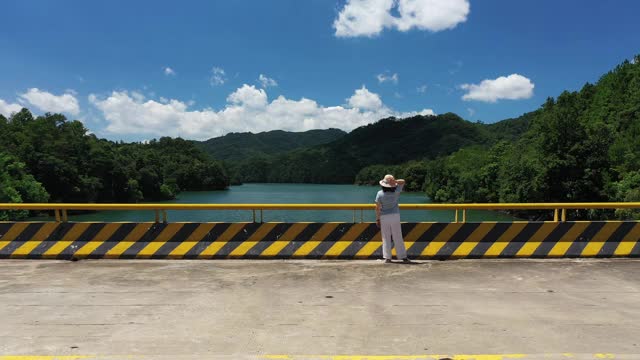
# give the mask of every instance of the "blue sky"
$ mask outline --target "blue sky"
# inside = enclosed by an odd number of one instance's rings
[[[202,139],[231,132],[281,129],[297,131],[313,128],[339,127],[348,130],[386,116],[455,112],[472,121],[493,122],[534,110],[549,96],[556,96],[565,89],[578,90],[586,81],[593,82],[616,65],[640,52],[638,21],[640,2],[633,0],[609,2],[588,0],[538,1],[478,0],[408,0],[148,1],[89,1],[9,0],[3,2],[3,24],[0,30],[0,114],[26,106],[36,113],[63,112],[70,118],[81,119],[92,132],[111,139],[142,140],[165,135]]]

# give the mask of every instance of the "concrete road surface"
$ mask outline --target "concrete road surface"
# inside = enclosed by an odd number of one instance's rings
[[[100,260],[75,262],[0,260],[0,360],[109,359],[337,359],[342,360],[497,359],[640,359],[640,260],[488,260],[425,262],[413,265],[385,264],[375,261],[228,261]]]

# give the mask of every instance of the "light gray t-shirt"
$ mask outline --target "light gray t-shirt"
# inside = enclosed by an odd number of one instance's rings
[[[381,190],[377,193],[376,197],[375,202],[381,204],[381,210],[380,214],[384,215],[400,213],[398,204],[401,191],[402,191],[403,185],[398,185],[395,192],[385,192]]]

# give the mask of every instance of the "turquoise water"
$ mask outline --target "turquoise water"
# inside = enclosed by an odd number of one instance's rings
[[[233,186],[223,191],[191,192],[180,193],[178,199],[161,203],[199,203],[220,204],[243,203],[262,203],[320,204],[327,203],[345,204],[352,203],[373,203],[379,187],[348,185],[288,184],[246,184],[239,186]],[[263,221],[290,222],[326,222],[330,221],[353,222],[354,211],[328,210],[280,211],[266,210],[263,214]],[[252,222],[252,211],[197,211],[168,211],[168,221],[211,222]],[[70,221],[153,221],[155,217],[154,211],[103,211],[95,213],[70,216]],[[403,221],[411,222],[430,221],[452,221],[454,217],[453,211],[416,211],[404,210],[401,215]],[[506,214],[488,211],[474,211],[468,213],[467,221],[509,221],[514,219]],[[429,199],[422,193],[401,193],[400,203],[430,203]],[[363,211],[363,221],[375,221],[374,211]],[[356,221],[360,222],[361,214],[359,209],[356,213]]]

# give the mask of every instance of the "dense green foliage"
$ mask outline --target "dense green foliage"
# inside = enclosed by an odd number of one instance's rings
[[[97,138],[94,134],[89,134],[80,121],[68,121],[64,116],[57,114],[47,114],[34,118],[28,110],[24,109],[7,119],[0,115],[0,151],[3,163],[12,164],[4,167],[2,184],[11,183],[15,185],[7,188],[1,201],[16,202],[50,201],[55,202],[130,202],[149,200],[172,199],[180,190],[210,190],[226,188],[230,182],[225,170],[219,163],[212,160],[189,140],[163,138],[145,143],[119,143]],[[39,183],[47,192],[39,191]]]
[[[460,143],[452,147],[444,147],[445,156],[461,149],[472,149],[471,152],[477,152],[501,141],[513,141],[526,132],[535,113],[528,113],[519,118],[506,120],[493,124],[471,123],[458,118],[460,122],[465,124],[466,129],[473,129],[479,136],[473,137],[464,145]],[[432,151],[412,158],[408,163],[387,162],[394,165],[383,165],[377,164],[364,167],[357,174],[355,178],[355,184],[368,185],[375,184],[385,174],[390,173],[407,180],[406,190],[411,191],[419,191],[423,189],[426,176],[428,172],[426,161],[443,158],[442,153]],[[404,151],[407,147],[414,154],[419,152],[416,148],[424,147],[428,144],[438,147],[442,146],[442,138],[447,139],[452,137],[445,132],[457,130],[447,129],[444,133],[434,132],[429,132],[430,137],[424,137],[430,139],[422,145],[420,143],[410,144],[401,147]]]
[[[507,119],[494,123],[485,125],[488,131],[489,131],[494,142],[498,142],[503,140],[512,142],[519,139],[529,128],[532,121],[539,112],[539,110],[533,112],[527,113],[517,118]]]
[[[425,162],[419,161],[412,161],[407,163],[398,165],[373,165],[365,167],[356,175],[355,182],[360,185],[378,185],[379,181],[387,174],[392,174],[398,178],[403,178],[406,182],[404,189],[406,191],[422,191],[424,184],[425,177],[427,176],[427,167]]]
[[[44,202],[48,201],[49,195],[41,184],[36,181],[34,177],[26,172],[25,168],[25,164],[19,161],[14,157],[0,151],[0,203]],[[23,219],[28,215],[28,211],[0,211],[0,221],[5,221],[11,219]]]
[[[353,183],[361,169],[373,164],[395,165],[413,160],[430,159],[449,154],[467,146],[482,144],[488,145],[496,141],[496,137],[487,125],[465,121],[454,114],[448,113],[436,116],[417,116],[405,119],[388,118],[356,129],[350,133],[332,142],[322,145],[298,149],[287,153],[274,156],[263,155],[251,157],[237,162],[230,166],[232,172],[239,181],[250,182],[294,182],[317,183]],[[368,182],[361,176],[360,184]],[[508,124],[502,127],[507,128]],[[376,179],[381,175],[377,174]]]
[[[231,133],[221,137],[214,138],[201,142],[195,142],[198,147],[219,160],[231,162],[266,155],[274,155],[302,148],[325,144],[335,140],[345,135],[344,131],[337,129],[328,129],[324,130],[312,130],[304,132],[290,132],[279,130],[264,132],[255,134],[251,133]]]
[[[356,184],[373,184],[386,173],[396,174],[409,182],[408,190],[423,190],[435,202],[561,202],[640,201],[640,57],[634,63],[625,62],[599,80],[597,84],[586,84],[579,92],[564,92],[556,99],[551,98],[537,111],[487,126],[493,145],[479,144],[463,148],[447,156],[391,166],[375,165],[363,168],[356,177]],[[591,211],[583,212],[582,216],[604,217],[613,216],[613,212]],[[621,218],[639,217],[637,212],[618,211],[614,214]]]
[[[427,162],[427,174],[423,188],[429,197],[440,202],[553,202],[640,201],[640,64],[637,58],[635,63],[625,62],[609,73],[603,76],[596,85],[586,84],[579,92],[564,92],[556,99],[548,99],[541,109],[532,115],[528,131],[516,142],[502,142],[490,148],[471,148],[463,149],[447,157]],[[618,217],[629,217],[634,215],[627,211],[618,211]]]

